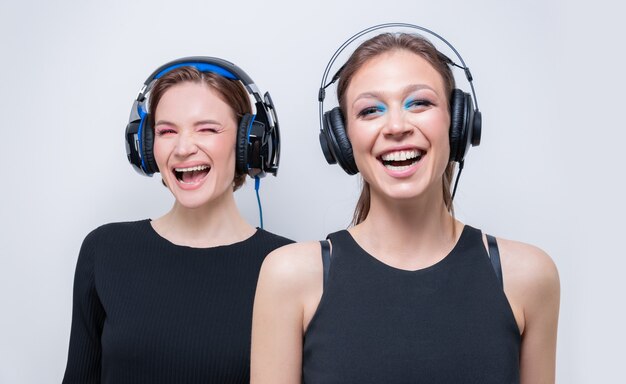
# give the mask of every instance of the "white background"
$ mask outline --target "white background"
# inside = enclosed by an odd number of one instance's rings
[[[456,200],[457,217],[492,234],[535,244],[551,254],[560,271],[562,291],[557,373],[558,383],[607,383],[622,380],[625,346],[623,299],[626,286],[623,217],[625,213],[622,157],[626,139],[623,112],[625,85],[623,12],[601,1],[419,1],[415,0],[285,1],[57,1],[2,0],[0,7],[0,166],[2,171],[0,193],[0,383],[59,383],[66,363],[70,324],[73,274],[80,244],[87,233],[102,223],[158,217],[169,209],[173,200],[158,178],[139,177],[126,162],[123,135],[131,104],[146,76],[162,63],[186,55],[220,56],[241,66],[263,90],[271,91],[281,121],[283,153],[279,178],[264,178],[261,189],[266,229],[297,240],[320,239],[328,232],[347,227],[358,191],[358,178],[346,176],[340,168],[326,165],[318,145],[317,91],[323,69],[334,50],[350,35],[375,23],[397,21],[427,26],[453,42],[471,68],[484,118],[482,146],[470,150]],[[259,220],[251,181],[235,195],[245,216],[256,226]],[[457,75],[459,87],[467,90],[467,83]]]

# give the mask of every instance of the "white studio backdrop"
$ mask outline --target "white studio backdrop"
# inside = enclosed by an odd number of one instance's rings
[[[556,380],[560,383],[613,383],[621,377],[625,338],[621,330],[626,319],[620,303],[626,290],[622,241],[625,191],[619,159],[626,140],[621,109],[625,97],[624,50],[618,37],[626,35],[617,5],[576,1],[376,1],[370,0],[291,2],[277,0],[216,2],[204,1],[1,1],[0,6],[0,116],[1,126],[0,157],[4,175],[0,192],[0,383],[59,383],[65,368],[70,327],[73,273],[81,241],[89,231],[106,222],[157,218],[169,209],[173,200],[158,178],[138,177],[126,160],[123,135],[132,102],[145,78],[158,66],[177,57],[200,55],[223,57],[244,69],[263,91],[270,91],[276,105],[282,133],[282,160],[278,178],[265,178],[260,186],[266,229],[297,240],[315,240],[348,225],[359,190],[358,177],[347,177],[338,166],[328,167],[319,148],[317,91],[324,67],[335,49],[354,32],[381,22],[408,22],[431,28],[453,43],[471,68],[484,121],[482,145],[470,150],[456,200],[457,217],[492,234],[535,244],[551,254],[560,271],[562,293]],[[235,194],[241,210],[252,224],[259,223],[252,182]],[[458,86],[469,92],[467,82],[457,75]]]

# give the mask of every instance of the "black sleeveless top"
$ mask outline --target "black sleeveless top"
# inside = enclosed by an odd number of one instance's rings
[[[482,240],[480,231],[466,225],[455,247],[443,260],[429,267],[415,271],[407,271],[388,266],[365,252],[346,230],[329,235],[332,245],[332,259],[320,304],[305,333],[303,351],[303,382],[307,384],[356,383],[375,383],[500,384],[519,383],[519,360],[521,337],[512,311]]]

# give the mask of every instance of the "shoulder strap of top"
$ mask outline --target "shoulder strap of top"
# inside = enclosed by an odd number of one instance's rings
[[[503,286],[502,268],[501,267],[500,256],[497,241],[495,237],[487,234],[486,236],[488,245],[488,252],[492,265],[500,283]]]
[[[330,245],[328,240],[322,240],[321,242],[320,240],[321,247],[321,251],[323,267],[323,286],[325,286],[328,277],[330,265],[331,260]]]
[[[488,244],[488,254],[497,277],[501,285],[503,286],[503,281],[501,264],[499,250],[496,238],[493,236],[487,234],[486,236]],[[330,267],[331,259],[330,245],[328,240],[320,240],[323,269],[323,285],[324,287],[328,277]]]

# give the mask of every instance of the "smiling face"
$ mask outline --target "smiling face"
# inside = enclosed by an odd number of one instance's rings
[[[449,133],[450,119],[447,94],[442,76],[423,57],[404,49],[395,49],[374,57],[364,63],[354,74],[346,90],[343,110],[347,128],[347,133],[352,145],[355,161],[364,179],[370,186],[372,195],[386,196],[395,199],[407,199],[425,195],[441,198],[442,178],[449,159]]]
[[[233,193],[233,175],[235,171],[235,146],[237,131],[237,122],[232,108],[220,98],[217,92],[204,83],[198,82],[182,82],[167,89],[160,98],[154,114],[154,156],[164,181],[173,194],[179,204],[189,208],[194,208],[218,200],[226,194]]]

